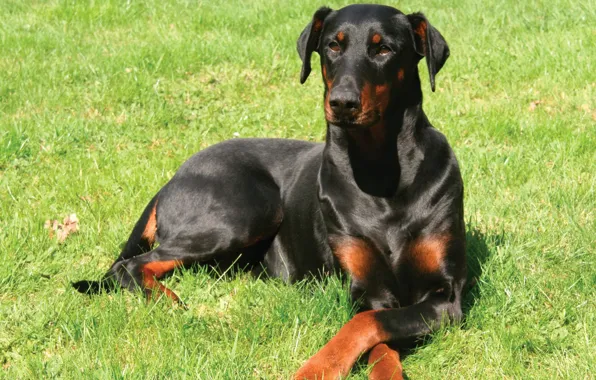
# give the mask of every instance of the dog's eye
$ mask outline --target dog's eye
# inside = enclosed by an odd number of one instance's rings
[[[331,41],[328,46],[330,50],[332,50],[334,52],[339,52],[341,49],[339,45],[336,41]]]
[[[388,46],[384,45],[380,45],[378,48],[377,53],[377,55],[381,55],[383,56],[391,53],[392,51]]]

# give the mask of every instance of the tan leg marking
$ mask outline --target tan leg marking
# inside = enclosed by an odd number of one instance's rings
[[[374,366],[369,376],[369,380],[403,380],[402,371],[402,366],[398,352],[392,349],[384,343],[376,345],[370,352],[369,355],[368,364]]]

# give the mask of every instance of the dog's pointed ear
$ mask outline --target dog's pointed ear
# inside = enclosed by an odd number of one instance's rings
[[[305,82],[311,71],[311,63],[310,63],[312,52],[318,49],[319,42],[325,18],[332,12],[332,9],[325,7],[320,7],[315,13],[312,20],[302,32],[297,42],[297,47],[298,53],[302,61],[302,66],[300,78],[301,85]]]
[[[450,54],[449,48],[445,40],[438,30],[433,27],[422,13],[414,13],[407,16],[411,25],[413,33],[415,50],[420,56],[424,56],[426,59],[430,80],[431,88],[434,93],[435,90],[435,76],[443,66]]]

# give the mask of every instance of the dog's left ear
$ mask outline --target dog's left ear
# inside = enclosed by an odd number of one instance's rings
[[[310,63],[312,52],[318,49],[319,42],[325,18],[332,12],[332,9],[325,7],[320,7],[315,13],[312,20],[302,32],[297,42],[297,49],[302,62],[302,67],[300,79],[301,85],[305,82],[311,71],[311,63]]]
[[[430,80],[431,88],[434,93],[435,89],[435,76],[443,66],[450,54],[449,48],[445,40],[438,30],[433,27],[422,13],[414,13],[407,16],[412,28],[414,36],[414,43],[416,52],[420,55],[425,57],[426,59]]]

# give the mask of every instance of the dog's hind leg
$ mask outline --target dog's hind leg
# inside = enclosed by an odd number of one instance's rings
[[[117,260],[112,266],[102,281],[116,283],[132,291],[139,287],[149,299],[162,295],[166,296],[177,302],[180,301],[177,295],[158,281],[176,268],[206,262],[233,254],[239,254],[244,250],[254,246],[257,242],[269,239],[274,236],[281,221],[278,216],[274,216],[268,223],[262,224],[258,233],[239,238],[242,234],[237,233],[232,226],[221,224],[199,232],[179,234],[174,238],[169,239],[151,251],[125,259]]]
[[[90,293],[103,289],[110,290],[118,286],[131,290],[139,288],[149,296],[158,293],[178,301],[178,296],[157,281],[165,275],[178,267],[223,260],[233,259],[244,252],[250,254],[258,243],[272,239],[276,235],[283,218],[282,204],[278,188],[273,184],[246,176],[221,176],[214,180],[195,181],[191,183],[176,182],[163,188],[158,196],[151,201],[137,223],[125,248],[100,282],[83,281],[73,284],[80,291]],[[155,243],[159,243],[158,248],[144,252]],[[193,186],[196,181],[204,186]]]
[[[158,281],[176,268],[189,264],[196,261],[197,257],[184,251],[179,248],[168,248],[165,246],[160,246],[149,252],[126,259],[116,261],[105,276],[102,282],[112,282],[130,290],[141,289],[149,299],[163,295],[177,302],[180,301],[177,295]]]

